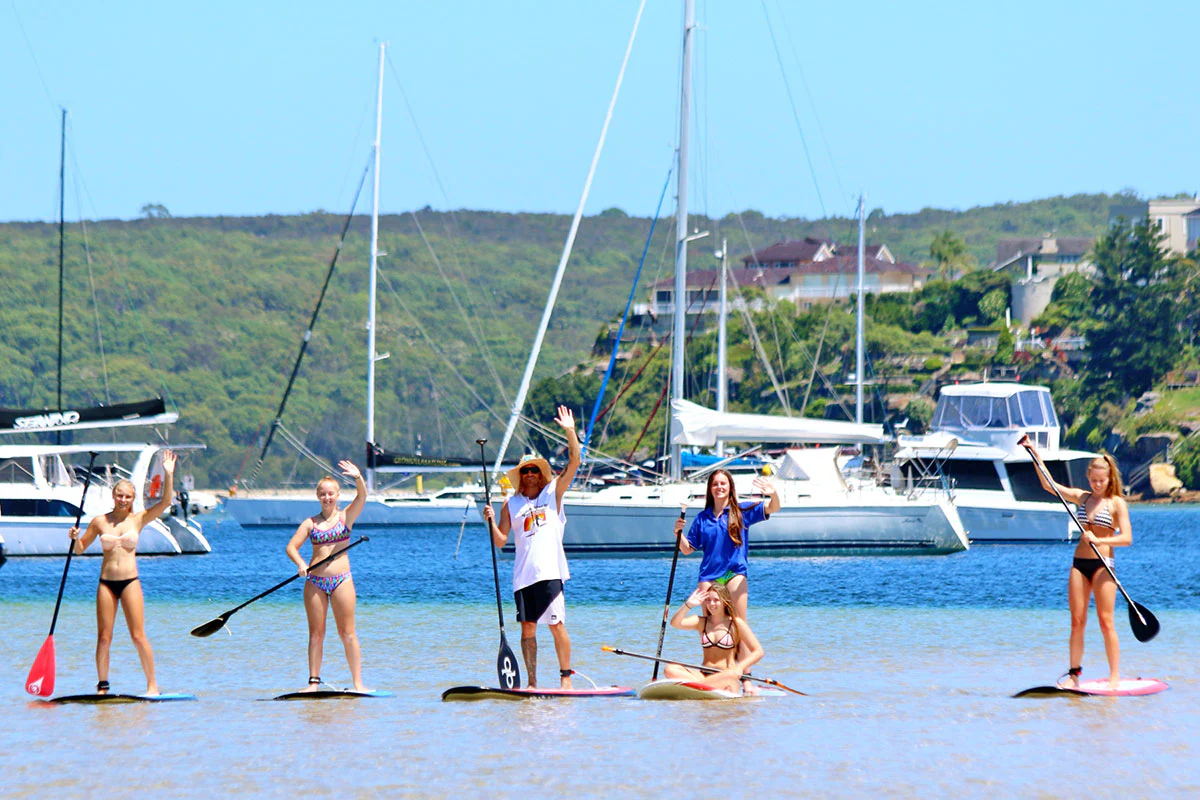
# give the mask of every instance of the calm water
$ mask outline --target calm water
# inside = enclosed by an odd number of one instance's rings
[[[458,528],[376,533],[352,557],[359,594],[359,628],[368,685],[397,692],[395,699],[316,703],[255,702],[304,685],[306,630],[298,582],[234,615],[226,632],[196,640],[187,631],[292,574],[282,550],[290,530],[244,532],[230,523],[207,527],[216,552],[204,557],[141,559],[149,626],[162,690],[195,692],[199,703],[97,707],[50,707],[27,699],[23,679],[46,634],[63,560],[16,558],[0,569],[0,600],[6,632],[0,650],[0,773],[5,797],[89,796],[300,796],[333,791],[350,796],[507,796],[539,791],[563,795],[785,795],[1162,796],[1200,793],[1200,680],[1200,549],[1192,540],[1200,508],[1135,509],[1135,547],[1118,552],[1118,571],[1133,596],[1159,616],[1163,632],[1148,645],[1134,641],[1119,605],[1124,674],[1163,677],[1172,690],[1150,698],[1011,700],[1009,693],[1051,681],[1067,668],[1065,585],[1071,546],[982,546],[952,557],[903,559],[758,559],[751,563],[751,620],[768,653],[759,671],[814,695],[723,704],[643,702],[633,699],[442,704],[439,693],[450,685],[494,683],[498,638],[486,534],[470,527],[454,560]],[[600,652],[602,644],[653,652],[670,560],[573,560],[567,601],[577,669],[602,684],[640,685],[650,678],[650,664]],[[90,691],[94,683],[94,590],[99,560],[74,560],[56,636],[59,694]],[[118,692],[144,688],[135,653],[119,621],[110,679]],[[349,680],[332,624],[322,676],[338,685]],[[1102,644],[1092,617],[1084,662],[1085,676],[1106,675]],[[691,661],[700,655],[694,636],[669,631],[665,653]],[[677,600],[696,578],[697,558],[680,559]],[[509,600],[507,562],[500,562],[510,640],[519,639]],[[543,683],[555,668],[550,636],[540,636]]]

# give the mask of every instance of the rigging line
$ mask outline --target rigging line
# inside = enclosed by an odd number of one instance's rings
[[[538,420],[522,415],[521,420],[537,433],[557,444],[565,445],[567,441],[565,435],[561,434],[561,429],[553,428]],[[639,469],[644,471],[653,477],[665,477],[664,473],[646,469],[635,462],[629,461],[617,455],[593,449],[593,461],[601,461]]]
[[[165,399],[169,402],[175,413],[179,414],[179,408],[174,398],[166,379],[167,372],[159,366],[155,349],[150,342],[141,313],[132,313],[139,336],[146,349],[151,366],[159,381],[159,387]],[[125,279],[113,246],[102,224],[97,228],[101,240],[108,253],[111,264],[117,275],[117,282],[131,310],[139,308],[129,289],[130,282]],[[75,171],[75,178],[83,189],[83,193],[92,209],[95,216],[99,219],[99,213],[95,202],[78,161],[77,150],[73,137],[69,137],[70,145],[69,150]],[[142,307],[148,307],[150,303],[144,303]]]
[[[367,176],[371,170],[374,153],[373,148],[371,154],[363,171],[352,201],[351,208],[344,221],[339,238],[311,316],[303,336],[300,348],[274,418],[268,431],[251,476],[252,480],[258,475],[277,428],[281,426],[282,417],[289,396],[305,355],[339,257],[342,251],[345,239],[352,222],[355,210]]]
[[[58,107],[49,88],[41,69],[31,42],[25,30],[24,26],[17,9],[15,0],[11,0],[10,4],[19,29],[28,49],[40,82],[49,102],[52,107]]]
[[[94,277],[93,263],[88,234],[86,220],[81,212],[78,220],[80,221],[90,291],[99,353],[101,361],[106,404],[112,405],[109,376],[105,351],[99,307]],[[82,209],[78,179],[78,172],[76,172],[74,183],[76,195],[77,208]]]
[[[631,307],[637,291],[638,284],[652,240],[666,194],[669,188],[674,168],[673,162],[668,171],[648,233],[646,240],[632,284],[629,295],[614,342],[613,350],[593,406],[589,420],[584,432],[583,445],[585,451],[590,440],[605,391],[614,369],[622,337]]]
[[[306,443],[294,434],[281,422],[278,426],[281,438],[295,449],[299,455],[312,462],[331,475],[334,471],[333,467],[307,446]],[[293,477],[295,474],[295,468],[293,468]]]
[[[460,277],[470,297],[471,281],[467,280],[459,254],[455,235],[449,230],[452,226],[456,231],[461,229],[457,214],[453,209],[453,203],[437,168],[432,155],[396,68],[391,58],[390,52],[385,52],[385,57],[420,144],[440,192],[448,207],[446,214],[442,216],[443,227],[446,232],[450,245],[451,254]],[[496,309],[487,292],[480,291],[484,305],[494,313]],[[447,217],[453,225],[447,225],[445,221]]]
[[[503,424],[507,421],[502,416],[492,409],[491,405],[485,400],[480,395],[455,366],[451,360],[438,346],[428,334],[420,321],[404,302],[384,271],[380,270],[378,274],[383,278],[385,286],[393,298],[408,316],[431,350],[440,357],[453,374],[476,400],[482,409],[497,421]]]
[[[828,215],[816,175],[815,169],[793,97],[790,82],[787,77],[765,0],[760,0],[766,18],[768,31],[781,73],[793,115],[801,141],[802,147],[813,181],[814,187],[821,209],[823,218],[827,219]]]
[[[510,401],[504,389],[503,384],[494,366],[491,353],[472,320],[474,315],[468,313],[461,304],[454,289],[453,285],[443,269],[441,262],[428,239],[415,212],[411,211],[409,213],[421,238],[425,245],[447,289],[467,328],[480,350],[484,361],[496,384],[502,399],[507,405]]]
[[[494,469],[499,468],[524,404],[543,341],[572,249],[607,135],[645,6],[647,0],[641,0],[609,105],[580,199],[559,262],[516,398],[511,409],[509,421],[497,452]]]
[[[827,138],[809,85],[784,12],[782,3],[776,0],[777,12],[783,26],[788,44],[794,58],[801,82],[809,102],[810,108],[834,175],[842,201],[850,203],[844,188]]]
[[[742,294],[734,271],[729,271],[728,276],[733,284],[735,294],[741,302],[736,303],[745,323],[752,342],[769,378],[776,395],[784,409],[787,416],[792,416],[791,411],[752,318],[746,299]]]

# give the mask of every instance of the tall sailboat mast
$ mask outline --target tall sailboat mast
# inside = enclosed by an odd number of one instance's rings
[[[369,300],[367,330],[368,337],[366,436],[368,448],[374,447],[375,441],[374,412],[375,365],[378,358],[376,352],[376,305],[378,242],[379,192],[380,186],[380,156],[384,69],[386,44],[381,42],[379,48],[379,62],[375,135],[373,147],[374,164],[373,173],[373,199],[371,225],[371,242],[369,284]],[[369,492],[375,490],[374,469],[368,468],[365,476]]]
[[[728,257],[727,240],[723,237],[720,253],[721,265],[720,272],[718,325],[717,412],[724,413],[728,411],[727,348],[727,305]],[[724,441],[718,441],[716,445],[716,456],[724,456]]]
[[[856,423],[863,424],[864,344],[864,294],[865,272],[865,196],[860,195],[858,210],[857,292],[856,328]]]
[[[672,350],[671,396],[673,401],[683,399],[685,344],[685,315],[687,304],[686,277],[688,234],[688,215],[687,210],[689,127],[692,66],[692,37],[695,26],[694,13],[694,0],[685,0],[684,38],[683,42],[680,117],[680,131],[677,179],[677,215],[676,267],[674,287],[674,316]],[[681,445],[671,443],[669,471],[671,480],[681,480]]]
[[[62,385],[64,295],[64,250],[65,228],[65,130],[67,111],[64,106],[61,110],[60,158],[60,181],[59,192],[60,198],[58,272],[58,313],[57,388],[56,409],[61,412],[63,408]],[[56,431],[55,438],[56,444],[61,444],[61,433]]]

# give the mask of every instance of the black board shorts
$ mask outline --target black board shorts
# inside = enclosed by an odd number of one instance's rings
[[[563,581],[556,579],[537,582],[514,592],[518,622],[538,622],[556,598],[563,594]]]

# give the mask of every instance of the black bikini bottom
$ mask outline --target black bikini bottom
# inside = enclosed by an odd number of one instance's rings
[[[138,580],[137,576],[129,579],[115,580],[100,578],[99,583],[109,589],[113,594],[115,599],[119,600],[124,590],[132,583]]]
[[[1104,569],[1104,563],[1099,559],[1088,559],[1074,558],[1073,563],[1073,568],[1081,573],[1085,579],[1091,582],[1095,574]]]

